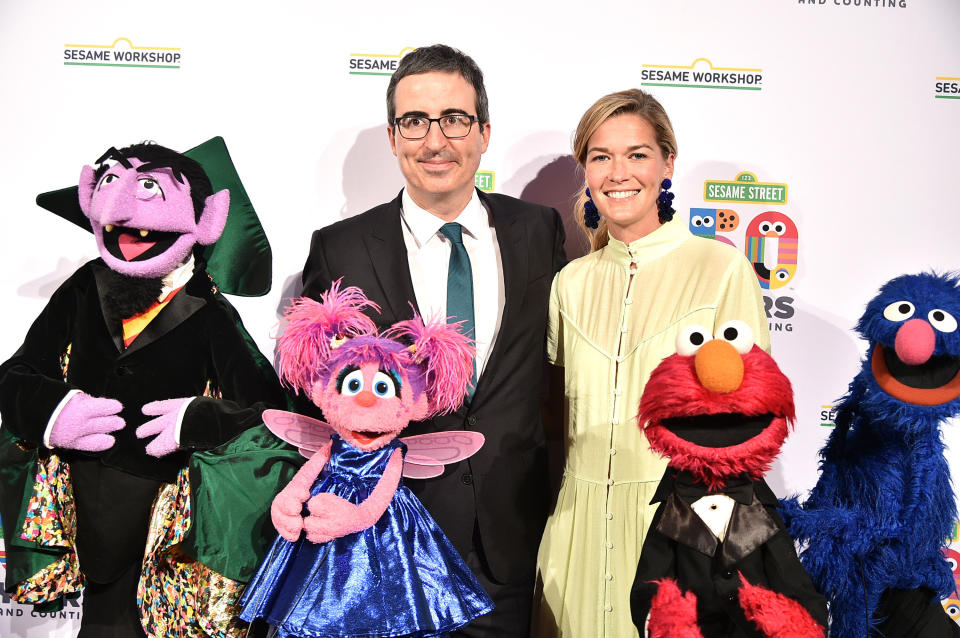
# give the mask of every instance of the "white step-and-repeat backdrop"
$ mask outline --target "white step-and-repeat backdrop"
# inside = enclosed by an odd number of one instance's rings
[[[148,139],[182,151],[216,135],[224,136],[274,249],[273,290],[267,297],[234,301],[263,352],[273,352],[272,331],[285,298],[297,293],[310,231],[393,198],[403,182],[387,142],[384,97],[389,74],[405,51],[441,41],[470,53],[486,73],[493,134],[476,180],[479,187],[556,206],[568,221],[570,256],[581,255],[585,247],[570,219],[570,199],[580,179],[570,153],[571,133],[584,109],[605,92],[639,86],[657,95],[671,115],[679,142],[674,191],[681,216],[717,220],[707,233],[746,250],[763,219],[783,220],[799,246],[795,259],[781,251],[782,277],[764,287],[775,356],[795,384],[799,423],[768,480],[780,495],[807,490],[816,480],[817,451],[833,425],[831,407],[857,371],[864,346],[850,329],[880,284],[903,272],[959,269],[960,212],[957,173],[960,161],[960,5],[956,0],[634,0],[630,2],[476,3],[408,4],[378,0],[344,3],[295,1],[126,3],[4,0],[0,5],[0,207],[5,232],[0,233],[1,360],[16,351],[29,325],[61,281],[96,253],[92,236],[35,206],[36,193],[75,184],[81,168],[108,148]],[[0,600],[0,636],[26,638],[74,636],[81,610],[75,603],[51,619],[4,599]],[[944,428],[955,471],[960,472],[960,435],[954,424]]]

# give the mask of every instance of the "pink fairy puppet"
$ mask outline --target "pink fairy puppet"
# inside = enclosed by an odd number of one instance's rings
[[[444,432],[397,439],[409,422],[455,410],[462,402],[472,375],[474,348],[456,325],[414,318],[402,321],[380,334],[363,309],[380,309],[355,286],[341,290],[337,281],[319,302],[302,297],[288,310],[278,348],[278,370],[283,381],[308,394],[330,423],[286,412],[268,411],[263,418],[274,433],[297,446],[310,458],[274,499],[270,514],[279,534],[244,594],[242,619],[264,618],[278,629],[277,638],[333,636],[435,636],[451,631],[492,609],[492,602],[426,509],[401,481],[401,474],[420,479],[441,474],[443,464],[467,458],[482,446],[483,436],[473,432]]]

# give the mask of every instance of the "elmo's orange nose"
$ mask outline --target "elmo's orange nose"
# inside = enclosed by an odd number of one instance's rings
[[[744,365],[740,353],[728,342],[721,339],[714,339],[704,344],[697,352],[695,356],[695,370],[700,383],[709,390],[721,393],[728,393],[737,390],[743,381]]]

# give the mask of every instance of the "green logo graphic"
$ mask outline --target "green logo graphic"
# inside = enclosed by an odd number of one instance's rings
[[[480,190],[486,192],[493,192],[495,185],[495,175],[494,171],[478,171],[475,175],[475,186]]]
[[[715,180],[705,180],[704,185],[704,200],[708,202],[769,204],[787,204],[788,188],[785,183],[760,182],[755,174],[746,171],[738,174],[733,181]]]

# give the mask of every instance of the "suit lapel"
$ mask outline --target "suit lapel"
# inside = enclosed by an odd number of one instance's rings
[[[485,394],[484,388],[488,387],[502,364],[501,360],[505,357],[510,327],[518,321],[517,316],[522,307],[528,278],[528,261],[526,227],[520,216],[504,208],[496,199],[488,197],[480,191],[481,200],[491,213],[498,242],[503,273],[505,301],[499,329],[494,346],[484,370],[478,381],[477,390],[473,398],[474,403]]]
[[[386,303],[391,311],[395,321],[410,318],[410,302],[419,312],[413,287],[403,235],[401,215],[401,194],[372,217],[369,231],[364,235],[363,240]]]

